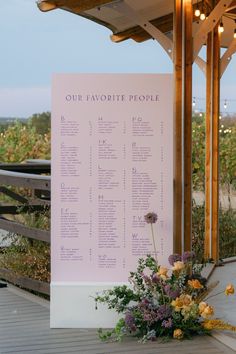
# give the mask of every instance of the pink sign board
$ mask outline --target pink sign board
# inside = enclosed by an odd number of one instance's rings
[[[173,236],[172,210],[173,206],[173,180],[172,161],[173,149],[172,76],[167,74],[58,74],[53,77],[52,151],[52,282],[126,282],[130,272],[136,268],[138,258],[154,253],[150,227],[144,220],[144,215],[151,211],[157,213],[158,220],[154,227],[154,231],[159,263],[166,266],[168,255],[172,252]]]

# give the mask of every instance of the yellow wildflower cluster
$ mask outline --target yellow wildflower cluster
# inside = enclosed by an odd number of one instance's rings
[[[202,324],[203,327],[208,330],[216,329],[221,330],[230,330],[236,332],[236,326],[231,325],[219,319],[210,319],[212,320],[207,319],[209,320],[204,320],[204,322]]]
[[[231,283],[227,285],[225,291],[225,295],[229,296],[227,295],[233,295],[234,293],[234,287]]]

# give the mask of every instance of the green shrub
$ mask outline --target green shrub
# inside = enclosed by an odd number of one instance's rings
[[[11,163],[16,162],[20,162],[24,161],[28,159],[50,159],[50,133],[42,135],[37,133],[34,127],[29,125],[25,125],[18,121],[7,128],[4,132],[0,134],[0,162]]]
[[[219,213],[219,233],[220,237],[219,242],[220,258],[226,258],[230,257],[235,256],[236,252],[236,210],[231,209],[224,210],[220,208]],[[202,261],[204,257],[204,246],[205,224],[205,204],[197,205],[193,201],[192,222],[192,247],[196,254],[199,261]]]

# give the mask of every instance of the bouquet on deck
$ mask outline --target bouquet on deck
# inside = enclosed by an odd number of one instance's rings
[[[144,259],[139,259],[136,272],[131,272],[129,278],[130,286],[123,285],[117,286],[110,290],[106,290],[95,298],[96,304],[101,303],[106,303],[109,309],[113,309],[118,313],[123,315],[113,330],[109,331],[104,331],[99,328],[99,335],[102,340],[106,340],[110,339],[121,340],[123,336],[128,335],[136,336],[144,342],[148,340],[154,340],[160,337],[165,338],[174,338],[179,339],[188,338],[193,335],[209,333],[213,329],[226,329],[236,331],[236,327],[230,325],[218,319],[212,319],[214,312],[213,307],[208,304],[206,298],[210,292],[219,282],[207,286],[207,280],[201,276],[203,265],[198,263],[193,252],[186,252],[181,255],[176,254],[170,255],[168,259],[170,264],[169,268],[158,265],[156,257],[156,247],[153,229],[153,225],[157,220],[157,215],[154,213],[148,213],[145,217],[146,222],[151,225],[152,237],[154,249],[154,257],[149,255]],[[225,290],[225,295],[230,295],[234,293],[234,287],[230,283]]]

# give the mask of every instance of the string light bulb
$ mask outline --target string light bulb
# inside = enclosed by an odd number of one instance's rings
[[[195,11],[195,13],[194,13],[196,17],[199,17],[201,13],[199,7],[198,2],[197,0],[197,5]]]
[[[224,32],[224,27],[222,19],[221,20],[219,27],[219,32],[222,33]]]
[[[203,11],[200,15],[200,18],[203,22],[206,18],[206,16],[204,12]]]
[[[201,12],[200,16],[200,20],[204,21],[206,17],[205,13],[204,12],[204,1],[202,1]]]
[[[196,104],[196,100],[194,96],[193,98],[193,101],[192,104],[194,108]]]
[[[228,108],[227,107],[227,101],[225,99],[224,104],[224,109]]]

